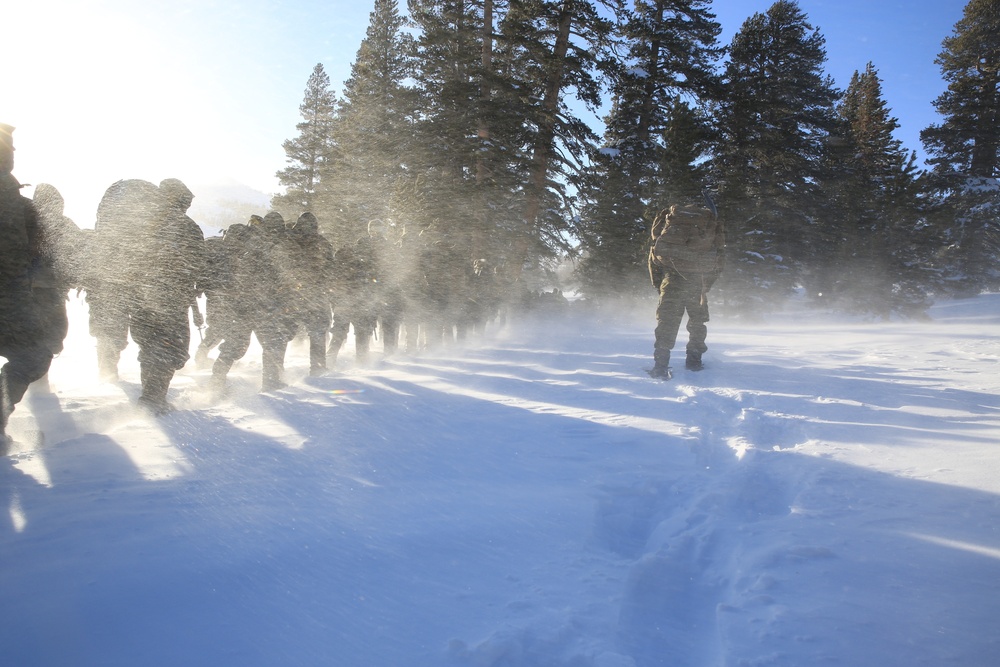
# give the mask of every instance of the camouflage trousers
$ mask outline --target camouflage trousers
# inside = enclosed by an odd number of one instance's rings
[[[222,341],[219,347],[219,354],[213,365],[213,378],[216,383],[222,384],[235,362],[243,358],[249,349],[251,342],[251,336],[255,336],[262,349],[262,391],[269,391],[279,388],[284,384],[282,379],[286,352],[288,343],[294,336],[295,328],[293,320],[279,312],[264,312],[259,305],[233,308],[234,317],[223,326]]]
[[[4,431],[9,415],[20,401],[31,383],[43,377],[48,371],[53,353],[46,343],[42,317],[26,291],[21,294],[0,294],[0,355],[7,360],[0,368],[0,435]]]
[[[658,365],[665,365],[669,362],[670,352],[674,346],[685,311],[688,315],[687,328],[689,336],[686,348],[688,353],[702,354],[708,349],[705,343],[709,318],[706,284],[701,274],[694,274],[687,279],[674,272],[668,270],[661,281],[657,308],[654,349],[654,362]]]

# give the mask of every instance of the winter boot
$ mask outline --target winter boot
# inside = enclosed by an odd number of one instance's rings
[[[371,334],[367,333],[358,333],[356,329],[355,337],[356,349],[355,356],[357,364],[363,366],[367,363],[369,359]]]
[[[657,379],[670,379],[672,375],[669,365],[670,359],[670,352],[664,352],[656,351],[654,354],[654,366],[649,371],[650,376]]]
[[[97,347],[98,369],[99,377],[100,381],[104,382],[113,383],[119,381],[118,366],[120,352],[111,346],[99,341]]]
[[[209,348],[202,342],[197,349],[194,358],[196,368],[201,369],[206,369],[212,366],[213,361],[208,358]]]
[[[283,367],[285,349],[278,347],[274,348],[268,347],[263,350],[262,357],[262,392],[268,392],[278,390],[287,387],[287,384],[282,381]]]
[[[213,399],[217,400],[226,396],[228,392],[227,383],[227,377],[228,373],[234,364],[234,362],[221,358],[217,358],[213,364],[212,369],[212,375],[208,384],[209,391]]]
[[[686,357],[685,368],[690,371],[701,371],[704,367],[702,361],[702,357],[701,353],[688,351]]]
[[[657,379],[661,379],[666,380],[672,378],[672,373],[670,368],[668,367],[656,365],[656,366],[649,370],[649,374],[652,378]]]
[[[142,388],[142,393],[138,400],[138,405],[156,416],[161,416],[172,412],[176,408],[167,401],[167,393],[173,372],[158,368],[149,368],[147,364],[140,364],[140,376]]]
[[[309,349],[310,359],[310,367],[309,376],[314,377],[325,375],[327,371],[327,362],[325,334],[317,335],[313,333],[310,337],[310,345]]]
[[[346,339],[335,334],[332,337],[327,348],[326,359],[326,364],[328,368],[334,368],[336,365],[340,350],[346,341]]]

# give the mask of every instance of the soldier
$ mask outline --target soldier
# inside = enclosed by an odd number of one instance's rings
[[[183,183],[175,179],[166,179],[158,186],[142,180],[118,181],[109,188],[99,205],[91,261],[95,264],[88,297],[91,308],[90,332],[98,338],[98,360],[102,378],[117,378],[117,361],[130,333],[138,346],[142,389],[138,404],[159,416],[174,409],[167,401],[167,391],[174,372],[182,367],[189,357],[190,333],[188,310],[194,297],[195,282],[204,261],[204,239],[200,228],[185,214],[194,197]]]
[[[200,227],[186,214],[194,197],[188,188],[178,179],[166,179],[159,184],[160,205],[155,207],[141,257],[135,257],[141,263],[135,292],[136,300],[130,314],[131,333],[139,349],[140,372],[142,389],[138,404],[159,416],[174,410],[167,400],[167,392],[174,373],[183,367],[189,358],[191,330],[187,312],[195,296],[196,282],[204,269],[204,237]]]
[[[405,347],[408,354],[417,354],[423,346],[422,336],[426,336],[427,320],[429,313],[427,275],[426,266],[428,258],[424,254],[426,237],[420,232],[413,232],[414,228],[404,229],[399,242],[399,250],[396,270],[399,276],[400,293],[402,305]]]
[[[0,123],[0,354],[8,360],[0,370],[0,437],[5,445],[7,438],[5,429],[11,413],[22,398],[30,383],[43,377],[48,370],[53,354],[47,343],[44,323],[34,300],[31,289],[34,270],[49,250],[32,202],[20,194],[21,185],[12,174],[14,163],[13,126]]]
[[[484,335],[486,324],[490,318],[494,305],[492,274],[485,259],[480,258],[464,264],[463,269],[463,280],[455,295],[458,301],[458,315],[456,325],[456,336],[459,341],[465,341],[469,334]]]
[[[47,249],[44,253],[32,289],[46,329],[46,343],[55,355],[62,351],[64,340],[68,332],[68,319],[66,305],[69,289],[81,286],[81,258],[80,249],[83,244],[83,234],[74,222],[64,214],[64,199],[54,186],[45,183],[37,185],[32,199],[47,243]]]
[[[436,230],[431,228],[424,231],[429,237],[423,248],[422,264],[425,272],[425,313],[426,331],[425,340],[427,349],[431,349],[455,342],[455,325],[458,319],[459,307],[465,294],[464,289],[465,276],[460,251],[456,244]]]
[[[224,271],[220,275],[220,289],[226,295],[228,306],[227,311],[218,323],[222,340],[219,346],[219,354],[213,365],[212,387],[219,394],[224,389],[226,377],[233,364],[244,356],[249,348],[253,331],[252,319],[256,309],[256,279],[257,263],[251,238],[252,234],[260,233],[259,216],[254,216],[257,220],[252,219],[246,224],[233,224],[224,233],[222,246]]]
[[[152,226],[150,209],[159,205],[161,195],[156,185],[140,179],[119,180],[108,188],[99,203],[93,234],[86,245],[88,266],[85,282],[89,307],[89,332],[95,338],[99,378],[103,381],[114,382],[118,381],[118,362],[122,351],[127,347],[131,312],[135,302],[134,292],[138,279],[135,273],[143,260],[139,254],[148,227]]]
[[[310,212],[304,212],[289,228],[290,238],[295,242],[297,249],[295,260],[291,269],[294,273],[296,302],[295,309],[298,322],[307,331],[310,348],[310,375],[321,375],[326,369],[326,354],[327,336],[331,323],[331,285],[333,261],[333,246],[319,231],[317,218]]]
[[[362,364],[368,361],[371,336],[375,329],[378,317],[377,302],[377,281],[375,273],[375,262],[369,237],[363,237],[353,244],[343,246],[335,252],[332,285],[334,314],[331,330],[331,339],[327,355],[329,366],[334,364],[341,348],[346,341],[351,325],[355,331],[356,360]]]
[[[200,368],[209,366],[208,353],[219,345],[223,339],[224,324],[231,316],[224,283],[225,262],[224,235],[205,238],[205,270],[196,285],[196,292],[205,296],[204,333],[195,354],[195,363]],[[192,305],[192,314],[197,313],[197,303]]]
[[[707,349],[706,340],[709,315],[707,293],[721,273],[724,261],[725,237],[724,228],[713,202],[706,195],[705,203],[686,206],[673,206],[660,212],[654,220],[651,232],[654,243],[650,250],[648,263],[651,281],[660,294],[656,314],[654,353],[654,366],[650,371],[651,377],[665,379],[672,377],[669,362],[683,316],[687,311],[689,339],[687,344],[685,365],[688,370],[699,371],[703,369],[702,356]]]
[[[295,330],[295,323],[292,311],[292,289],[287,271],[282,269],[291,261],[292,254],[283,219],[274,211],[261,218],[254,215],[247,226],[230,226],[225,236],[226,289],[231,305],[231,318],[226,325],[218,357],[213,365],[212,389],[218,394],[224,391],[228,373],[234,364],[247,353],[253,333],[262,347],[262,391],[273,391],[286,386],[282,379],[285,352]]]
[[[396,228],[393,223],[385,224],[379,220],[373,220],[368,224],[368,236],[362,238],[364,256],[371,258],[373,268],[375,307],[379,333],[381,337],[384,356],[392,356],[397,350],[406,303],[402,282],[404,272],[402,268],[402,234],[395,238],[393,232]]]

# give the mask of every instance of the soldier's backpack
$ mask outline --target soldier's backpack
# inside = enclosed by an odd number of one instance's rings
[[[709,273],[719,269],[719,257],[722,229],[715,213],[705,205],[675,206],[660,213],[654,223],[654,230],[661,226],[659,233],[656,237],[651,253],[654,259],[662,268],[671,269],[684,276],[690,273]]]
[[[99,203],[94,230],[96,241],[92,244],[93,256],[89,259],[99,283],[138,286],[145,281],[151,268],[150,251],[156,231],[162,197],[157,186],[147,181],[136,179],[127,179],[115,182],[107,190]]]

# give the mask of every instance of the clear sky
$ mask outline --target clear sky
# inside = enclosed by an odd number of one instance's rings
[[[66,211],[80,226],[92,226],[97,203],[106,187],[119,178],[181,178],[198,194],[198,185],[241,183],[269,194],[279,189],[274,173],[286,165],[281,143],[295,134],[306,81],[316,63],[322,63],[339,93],[367,27],[372,3],[338,0],[21,0],[5,6],[0,54],[5,70],[0,90],[0,120],[17,126],[15,175],[24,183],[48,182],[58,187],[68,202]],[[886,100],[902,126],[897,135],[908,149],[920,149],[919,130],[940,120],[930,103],[945,88],[934,60],[963,10],[966,0],[799,0],[799,5],[827,40],[828,71],[840,89],[871,60],[883,80]],[[773,0],[716,0],[712,7],[724,29],[722,41],[727,44],[749,15],[767,10]]]

